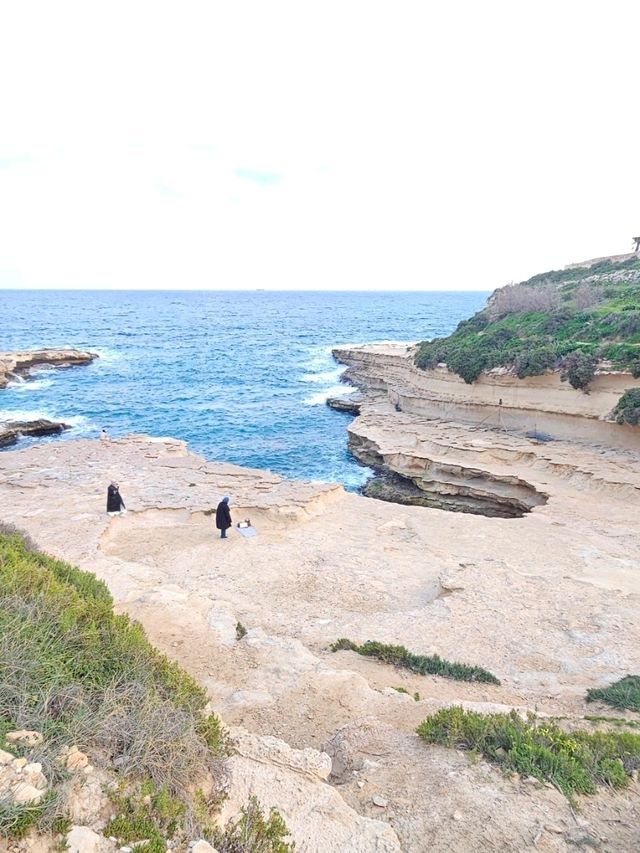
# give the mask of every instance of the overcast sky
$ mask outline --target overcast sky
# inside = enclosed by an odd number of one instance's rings
[[[431,2],[357,0],[188,2],[7,0],[0,2],[0,287],[368,289],[488,289],[587,257],[631,251],[631,238],[640,233],[640,58],[640,2],[594,0]]]

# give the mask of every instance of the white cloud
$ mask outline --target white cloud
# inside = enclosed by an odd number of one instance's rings
[[[0,286],[128,287],[485,289],[578,259],[630,249],[630,237],[639,231],[636,98],[639,9],[634,2],[462,2],[454,4],[344,0],[340,2],[136,2],[132,3],[45,2],[5,4],[0,12]]]

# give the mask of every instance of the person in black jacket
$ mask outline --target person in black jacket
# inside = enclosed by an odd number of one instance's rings
[[[225,496],[218,505],[216,511],[216,526],[221,532],[221,538],[226,538],[226,530],[230,528],[232,523],[229,506],[229,497]]]
[[[113,482],[108,486],[107,497],[107,513],[110,514],[120,513],[126,508],[124,502],[120,493],[118,483]]]

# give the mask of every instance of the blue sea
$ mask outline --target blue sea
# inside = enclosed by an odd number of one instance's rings
[[[369,474],[347,453],[346,428],[351,416],[330,410],[325,404],[326,396],[349,389],[339,383],[342,369],[331,357],[332,346],[388,340],[413,341],[445,335],[484,304],[486,292],[411,292],[13,291],[0,291],[0,350],[69,347],[96,352],[101,356],[92,365],[68,370],[39,370],[30,381],[13,383],[0,393],[0,421],[44,417],[69,423],[73,428],[55,441],[82,436],[97,437],[103,426],[114,438],[133,431],[183,439],[205,458],[272,470],[287,477],[341,482],[349,489],[359,488]]]

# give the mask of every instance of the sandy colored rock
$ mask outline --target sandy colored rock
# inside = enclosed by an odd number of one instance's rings
[[[4,739],[9,743],[16,743],[25,744],[31,747],[37,746],[43,742],[43,736],[40,732],[28,730],[18,730],[7,732]]]
[[[212,847],[209,843],[201,839],[196,842],[191,849],[191,853],[217,853],[216,849]]]
[[[12,378],[28,376],[31,369],[46,367],[64,368],[79,365],[89,364],[99,356],[97,354],[70,349],[43,349],[45,350],[0,352],[0,388],[4,388]]]
[[[236,817],[251,796],[256,796],[265,809],[278,808],[296,842],[296,850],[306,853],[349,850],[353,853],[399,853],[401,848],[395,833],[386,823],[360,816],[345,804],[337,791],[323,781],[330,769],[330,758],[308,749],[301,753],[272,738],[259,738],[244,732],[239,738],[235,735],[238,752],[225,763],[229,779],[226,799],[219,819],[222,824]]]
[[[66,840],[68,853],[102,853],[106,848],[106,839],[104,839],[97,833],[88,827],[84,826],[72,826],[71,830],[67,833]],[[109,846],[114,849],[113,845]]]
[[[208,689],[212,705],[227,725],[267,739],[256,755],[242,738],[231,762],[234,817],[251,791],[281,809],[300,850],[313,849],[307,827],[332,842],[326,853],[350,849],[327,815],[343,815],[357,845],[371,843],[371,819],[394,834],[385,841],[408,853],[478,849],[566,851],[565,837],[539,831],[546,824],[575,825],[566,799],[553,790],[507,778],[482,761],[473,764],[457,752],[423,745],[414,731],[427,714],[452,703],[488,712],[513,708],[568,718],[609,711],[584,704],[585,691],[640,669],[640,575],[640,455],[621,447],[564,442],[539,443],[520,435],[395,410],[386,391],[362,406],[362,416],[350,426],[402,470],[425,470],[425,458],[520,479],[549,497],[522,518],[496,518],[386,503],[346,492],[338,485],[289,482],[272,474],[207,461],[188,452],[183,442],[138,436],[111,442],[69,442],[0,453],[0,517],[21,527],[49,552],[94,572],[108,583],[118,608],[141,620],[154,644],[178,661]],[[328,646],[339,637],[403,644],[412,651],[484,666],[501,678],[501,686],[449,681],[398,670],[348,651],[331,653]],[[615,795],[605,789],[579,803],[593,835],[608,836],[607,848],[618,853],[640,847],[637,782]],[[232,534],[221,544],[206,510],[230,493],[239,513],[249,516],[259,533],[253,540]],[[343,768],[323,782],[326,757],[307,762],[296,753],[326,746],[339,731]],[[104,486],[117,477],[131,511],[123,518],[104,516]],[[249,630],[242,642],[232,641],[234,618]],[[372,805],[374,795],[389,801],[386,810]]]
[[[89,760],[87,755],[76,748],[75,750],[70,752],[66,760],[66,768],[72,772],[81,770],[89,765]]]
[[[46,792],[43,788],[37,788],[33,785],[26,782],[19,782],[12,790],[12,796],[15,803],[23,804],[31,802],[34,803],[38,803],[44,796]]]

